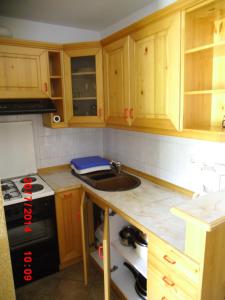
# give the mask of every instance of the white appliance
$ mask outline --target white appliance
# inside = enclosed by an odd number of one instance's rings
[[[32,189],[31,191],[32,199],[42,198],[47,196],[54,195],[54,191],[36,174],[37,170],[35,156],[32,121],[27,121],[25,122],[16,122],[0,123],[0,176],[4,201],[4,206],[21,202],[26,201],[26,199],[29,195],[23,192],[24,185],[23,178],[32,178],[32,184],[31,182]]]

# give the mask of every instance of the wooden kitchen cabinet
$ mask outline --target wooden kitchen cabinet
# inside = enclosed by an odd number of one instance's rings
[[[133,127],[139,127],[152,128],[173,129],[180,130],[180,40],[181,36],[180,34],[181,18],[180,11],[171,15],[153,23],[136,32],[131,35],[130,61],[131,71],[131,98],[130,117]]]
[[[27,98],[48,98],[49,96],[48,76],[47,67],[47,51],[44,49],[24,47],[8,45],[0,45],[0,98],[4,99]]]
[[[81,201],[80,189],[67,190],[69,191],[61,192],[56,194],[56,214],[57,220],[58,240],[59,244],[60,264],[61,269],[72,264],[81,258],[82,254],[81,229],[80,211]]]
[[[130,89],[129,66],[129,37],[126,37],[106,46],[103,51],[104,65],[104,78],[105,112],[105,120],[108,125],[129,125],[130,121],[129,117],[130,101]]]
[[[70,125],[88,126],[102,126],[104,122],[103,88],[102,50],[101,45],[96,43],[95,45],[91,44],[89,48],[87,44],[77,45],[65,49],[64,56],[65,78],[66,106],[67,114],[67,118]]]

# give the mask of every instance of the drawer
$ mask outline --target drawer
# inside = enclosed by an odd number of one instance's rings
[[[197,287],[193,285],[189,282],[187,281],[185,276],[178,275],[177,273],[173,271],[170,267],[168,268],[165,264],[160,262],[160,261],[153,257],[152,256],[149,263],[148,276],[150,282],[153,275],[157,276],[159,282],[164,288],[177,297],[176,299],[189,299],[191,300],[196,299],[197,291]]]
[[[187,280],[191,283],[195,285],[198,285],[200,280],[200,268],[198,264],[194,261],[185,255],[181,253],[169,245],[165,243],[161,240],[157,238],[151,238],[151,242],[149,246],[149,259],[151,262],[151,257],[154,257],[169,268],[171,269],[171,272],[174,272],[178,274],[178,275],[185,276]]]
[[[155,274],[156,275],[151,274],[151,278],[148,281],[148,299],[151,300],[194,300],[198,298],[193,298],[188,295],[186,295],[181,291],[177,288],[175,291],[170,288],[170,286],[167,286],[162,279]]]

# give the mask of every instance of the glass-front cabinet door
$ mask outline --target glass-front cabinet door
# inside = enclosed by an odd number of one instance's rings
[[[103,99],[103,90],[102,67],[102,52],[100,48],[98,49],[92,49],[66,50],[64,55],[65,71],[66,100],[67,112],[67,119],[70,124],[80,124],[84,126],[94,124],[101,124],[104,122]]]

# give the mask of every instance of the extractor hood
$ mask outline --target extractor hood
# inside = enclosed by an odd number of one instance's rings
[[[0,115],[6,115],[27,114],[36,114],[45,113],[56,112],[56,108],[55,105],[51,99],[31,99],[33,100],[27,99],[12,99],[14,100],[8,99],[7,100],[3,99],[5,100],[0,100]]]

